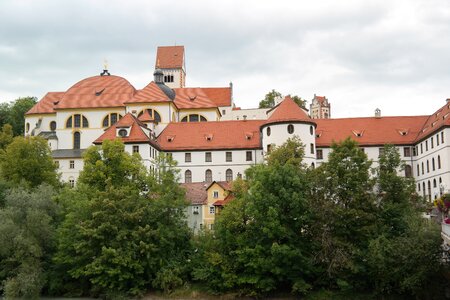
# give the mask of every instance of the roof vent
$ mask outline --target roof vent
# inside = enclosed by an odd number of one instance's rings
[[[361,131],[357,130],[352,130],[352,133],[357,137],[362,137],[364,132],[364,130]]]
[[[247,119],[247,115],[243,115],[243,120],[246,121]]]
[[[58,100],[59,101],[54,101],[53,103],[54,105],[58,105],[60,101]]]
[[[246,140],[248,140],[252,139],[253,135],[253,133],[251,132],[246,132],[245,135]]]
[[[398,131],[400,135],[405,136],[407,135],[409,131],[405,129],[399,129]]]
[[[188,96],[190,101],[194,101],[196,99],[196,95],[190,95]]]
[[[206,136],[205,134],[205,139],[208,141],[212,141],[213,137],[213,134],[207,134]]]
[[[95,95],[98,96],[99,96],[104,92],[105,88],[103,88],[103,89],[99,91],[95,91]]]
[[[168,142],[172,142],[174,140],[175,136],[167,136],[167,140]]]
[[[375,117],[377,118],[381,118],[381,110],[378,108],[376,108],[375,111]]]

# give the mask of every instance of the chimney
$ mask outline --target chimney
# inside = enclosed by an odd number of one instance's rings
[[[376,108],[375,111],[375,117],[377,118],[381,118],[381,110],[378,108]]]
[[[450,102],[450,98],[447,98],[446,101],[448,104]]]

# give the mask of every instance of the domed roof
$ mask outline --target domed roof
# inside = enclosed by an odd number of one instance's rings
[[[124,103],[132,98],[136,90],[127,80],[121,77],[112,75],[113,76],[95,76],[84,79],[80,81],[67,90],[61,100],[55,108],[57,109],[70,108],[83,108],[106,107],[119,107],[124,106]]]
[[[308,116],[306,112],[295,103],[290,96],[286,96],[284,100],[279,104],[272,109],[273,111],[271,115],[264,124],[280,123],[289,122],[303,122],[315,124],[312,119]]]

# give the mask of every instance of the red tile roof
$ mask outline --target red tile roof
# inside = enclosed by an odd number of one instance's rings
[[[315,120],[317,125],[316,132],[316,147],[329,147],[333,141],[338,142],[350,137],[356,141],[361,145],[383,145],[387,143],[399,145],[412,144],[415,140],[419,132],[428,116],[398,116],[394,117],[376,117],[356,118],[334,119],[319,119]]]
[[[269,111],[269,112],[273,111],[271,115],[266,122],[267,124],[271,123],[286,122],[296,122],[300,121],[314,123],[314,121],[308,116],[306,112],[302,109],[294,102],[290,96],[286,96],[284,100],[276,106]]]
[[[77,83],[67,90],[55,109],[78,108],[116,107],[124,106],[124,103],[132,98],[135,92],[135,88],[125,79],[121,77],[111,75],[113,76],[96,76],[84,79]]]
[[[315,94],[314,99],[316,100],[322,105],[323,105],[325,100],[326,100],[328,99],[324,96],[316,96]],[[329,104],[328,105],[329,107]]]
[[[40,114],[55,113],[54,108],[55,107],[57,102],[61,100],[61,99],[64,94],[64,92],[49,92],[37,103],[26,113],[27,115],[34,114]]]
[[[177,123],[170,123],[161,133],[157,140],[163,149],[175,151],[180,150],[203,150],[208,149],[212,150],[219,149],[261,149],[260,138],[260,127],[264,122],[264,120],[248,120],[246,121],[221,121],[203,122],[187,123],[183,122]],[[253,133],[250,137],[248,133]],[[210,140],[206,139],[210,136]]]
[[[226,87],[224,88],[202,88],[203,92],[207,95],[209,99],[213,101],[216,105],[217,106],[231,106],[232,104],[231,93],[231,89],[230,87]]]
[[[209,190],[209,189],[212,185],[216,183],[217,184],[225,190],[230,191],[232,188],[232,183],[227,181],[214,181],[212,182],[208,185],[206,189]]]
[[[113,140],[119,138],[125,143],[152,143],[150,136],[150,130],[146,128],[144,124],[142,123],[135,117],[130,113],[128,113],[116,123],[107,129],[105,131],[101,136],[94,141],[94,144],[101,144],[105,140]],[[123,127],[131,127],[130,134],[126,137],[117,137],[117,128]]]
[[[169,68],[184,68],[184,46],[161,46],[157,48],[156,64],[155,64],[156,68],[168,69]]]
[[[180,109],[206,108],[216,108],[218,105],[212,100],[209,97],[203,90],[202,88],[175,88],[174,90],[176,94],[174,102],[176,106]]]
[[[419,141],[439,130],[444,126],[450,126],[450,101],[440,108],[434,113],[427,118],[417,135],[416,140]]]
[[[228,194],[226,198],[223,200],[219,200],[213,203],[214,206],[224,206],[233,200],[234,200],[235,197],[234,196],[231,192],[230,194]]]
[[[142,89],[137,91],[132,98],[124,102],[127,103],[142,103],[165,102],[169,102],[171,101],[163,91],[159,88],[157,84],[152,81],[147,86]]]
[[[205,183],[181,183],[183,184],[179,184],[186,190],[186,199],[193,205],[198,205],[207,204],[207,193],[206,188],[207,184]]]
[[[150,114],[146,108],[143,113],[138,117],[138,120],[142,122],[150,122],[154,121],[154,119]]]

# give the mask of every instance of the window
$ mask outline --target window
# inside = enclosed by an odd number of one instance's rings
[[[61,166],[60,165],[59,161],[54,161],[55,166],[57,169]]]
[[[197,114],[191,114],[182,118],[181,122],[206,122],[207,120],[204,116]]]
[[[210,206],[209,209],[209,213],[211,214],[215,214],[215,207],[214,206]]]
[[[226,152],[226,162],[232,162],[232,152]]]
[[[441,132],[441,143],[444,143],[444,132]]]
[[[26,123],[26,132],[28,133],[30,129],[30,124],[28,123]]]
[[[81,137],[80,132],[74,132],[73,135],[73,149],[80,149],[81,139]]]
[[[199,214],[199,206],[193,206],[192,212],[194,213],[192,214]]]
[[[109,127],[115,124],[118,120],[122,118],[122,115],[121,115],[117,113],[111,113],[104,117],[102,124],[104,128],[105,127]]]
[[[379,156],[377,157],[381,157],[384,153],[384,148],[379,148]]]
[[[252,151],[246,151],[246,161],[252,161],[253,160],[252,157]]]
[[[428,200],[431,200],[431,184],[429,180],[428,181],[427,183],[428,187]]]
[[[416,147],[412,147],[413,156],[417,156],[417,145]]]
[[[418,183],[418,190],[420,193],[421,188],[420,183]]]
[[[267,136],[270,136],[271,134],[271,128],[269,127],[268,126],[266,130]]]
[[[205,152],[205,162],[212,162],[212,153],[210,152]]]
[[[432,136],[430,141],[431,143],[431,149],[435,148],[434,147],[434,139]]]
[[[412,167],[409,165],[405,165],[405,177],[409,177],[408,178],[412,177]]]
[[[437,159],[438,163],[438,169],[441,169],[441,161],[440,156],[439,154]]]
[[[310,134],[313,135],[314,134],[314,130],[313,126],[310,126]]]
[[[213,198],[215,199],[219,198],[219,192],[217,191],[213,191]]]
[[[78,128],[82,127],[85,128],[89,127],[89,123],[86,117],[82,115],[78,114],[75,114],[67,119],[66,124],[66,128]]]
[[[133,153],[139,153],[139,146],[137,145],[133,145],[132,150]]]
[[[226,172],[226,181],[230,182],[231,181],[233,180],[233,173],[231,169],[227,169]]]
[[[421,142],[420,147],[420,152],[422,155],[423,151],[423,145]]]
[[[160,115],[156,110],[152,109],[148,109],[141,111],[138,115],[139,118],[144,112],[145,111],[147,111],[151,118],[152,117],[154,120],[155,121],[159,123],[161,122],[161,117]]]
[[[190,170],[186,170],[185,173],[185,183],[191,183],[192,181],[192,172]]]
[[[311,163],[311,168],[314,169],[315,169],[315,163],[313,163],[315,162]]]
[[[212,182],[212,171],[209,169],[205,171],[205,182],[209,183]]]
[[[435,160],[436,159],[432,158],[432,170],[435,171]]]
[[[426,195],[426,191],[425,182],[422,183],[422,187],[423,197],[427,196]]]
[[[417,166],[417,176],[421,175],[420,174],[420,169],[418,164]]]
[[[118,135],[121,137],[125,137],[129,134],[128,133],[126,129],[121,129],[118,131]]]
[[[70,160],[69,164],[69,168],[72,169],[74,169],[75,163],[75,161],[74,160]]]
[[[310,145],[310,150],[311,154],[314,154],[314,145],[312,142]]]
[[[317,149],[316,152],[316,158],[319,159],[323,159],[323,150],[321,149]]]
[[[185,162],[191,162],[191,153],[185,153]]]
[[[428,159],[426,163],[427,167],[427,173],[429,173],[429,169],[430,171],[429,166],[429,162]]]
[[[209,224],[209,228],[210,230],[214,230],[214,224]]]
[[[437,133],[436,138],[436,143],[438,147],[440,143],[439,142],[439,136]]]
[[[173,82],[174,82],[174,76],[172,75],[164,75],[164,82],[170,82],[168,83]]]
[[[55,121],[51,121],[50,124],[50,129],[51,131],[55,131],[56,129],[56,122]]]
[[[422,176],[424,173],[424,163],[423,162],[421,163],[422,167]]]
[[[69,185],[72,189],[75,185],[75,180],[73,179],[69,179]]]
[[[267,147],[267,153],[270,153],[272,149],[272,144],[268,144]]]
[[[436,188],[437,186],[437,184],[436,179],[433,179],[433,187]]]
[[[404,156],[406,157],[410,157],[411,155],[411,148],[409,147],[405,147],[403,148],[404,152]]]
[[[289,124],[287,128],[288,133],[291,134],[294,132],[294,126],[291,124]]]
[[[428,151],[428,142],[426,139],[425,144],[425,151]]]

